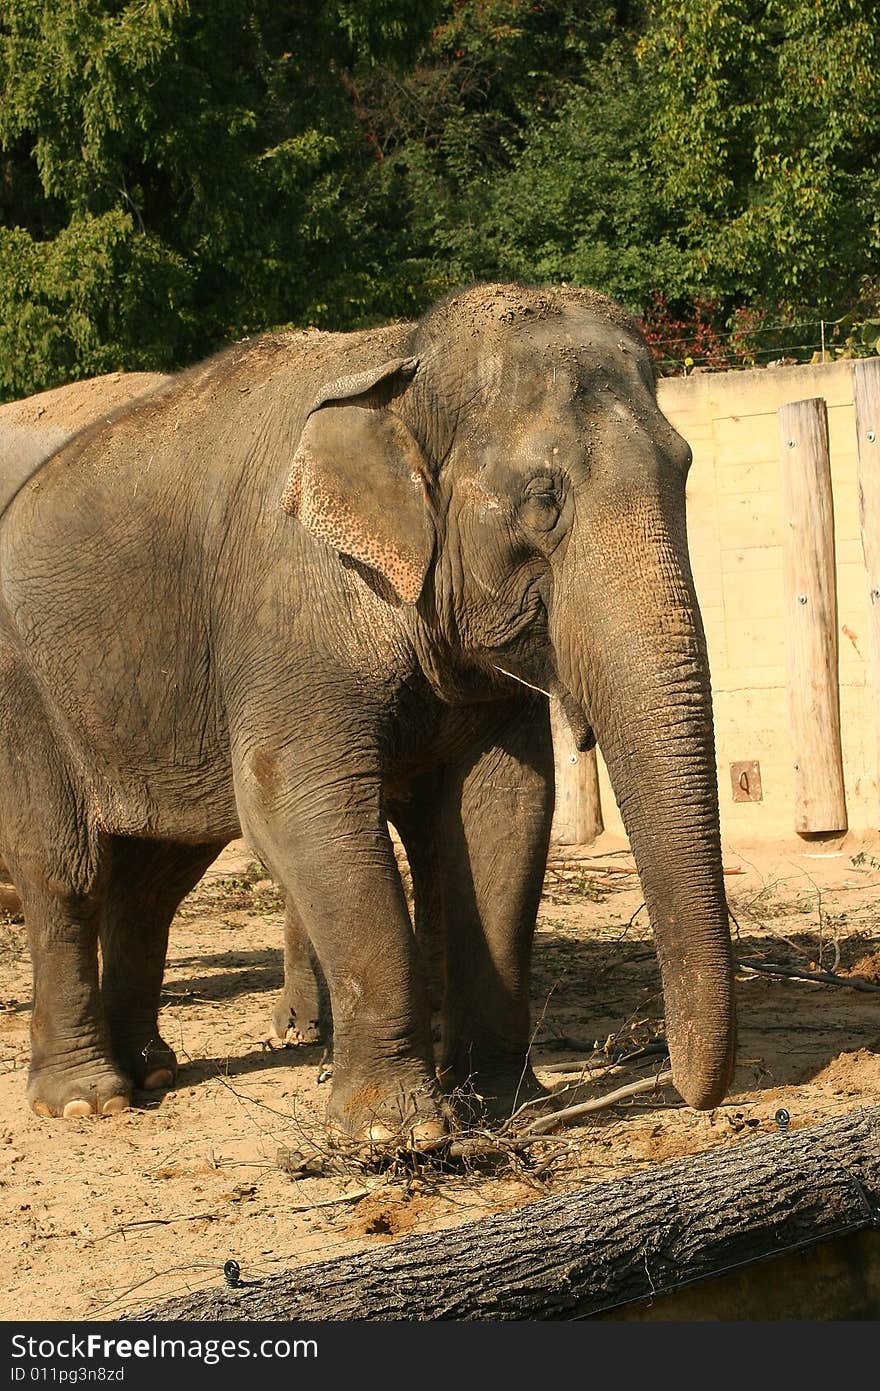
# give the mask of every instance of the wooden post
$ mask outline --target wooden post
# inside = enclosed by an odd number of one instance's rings
[[[836,574],[833,505],[826,405],[820,397],[782,405],[778,411],[785,517],[784,550],[785,622],[788,657],[789,705],[794,755],[795,789],[795,829],[799,834],[843,832],[847,826],[840,730]]]
[[[556,790],[554,817],[550,839],[557,844],[590,845],[604,829],[602,815],[595,749],[583,752],[577,750],[565,716],[558,701],[551,699],[551,723],[554,751]]]
[[[863,553],[869,591],[875,732],[878,742],[877,777],[880,790],[880,358],[874,357],[853,363],[853,388],[857,439],[859,512]]]

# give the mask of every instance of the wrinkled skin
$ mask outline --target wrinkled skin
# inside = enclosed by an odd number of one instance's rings
[[[32,397],[0,406],[0,512],[37,466],[81,427],[167,380],[161,373],[113,373],[87,382],[49,390]],[[9,881],[8,867],[0,854],[0,909],[6,912],[20,912],[20,903]]]
[[[729,1084],[735,1047],[730,946],[720,858],[708,664],[687,554],[683,497],[689,451],[657,408],[648,354],[624,313],[591,292],[481,285],[440,304],[422,322],[354,335],[284,334],[238,346],[65,444],[19,491],[0,521],[0,839],[25,906],[36,976],[29,1100],[42,1115],[121,1110],[135,1086],[170,1083],[177,1065],[156,1024],[168,927],[177,904],[225,842],[243,832],[288,895],[289,937],[307,991],[313,951],[328,986],[335,1034],[330,1123],[350,1135],[429,1141],[446,1123],[442,1091],[467,1083],[500,1109],[537,1087],[528,1067],[528,969],[552,812],[552,757],[546,701],[521,681],[558,693],[582,741],[598,735],[637,861],[660,955],[674,1081],[697,1108],[717,1104]],[[412,865],[418,907],[444,960],[441,1043],[433,1055],[427,965],[411,928],[385,818],[396,822]]]
[[[48,391],[0,406],[0,510],[7,505],[20,486],[52,452],[88,423],[168,381],[162,374],[136,373],[116,373]],[[277,1038],[287,1044],[313,1044],[332,1039],[332,1023],[326,986],[313,949],[294,910],[288,906],[285,927],[284,985],[272,1009],[272,1026]],[[0,913],[20,913],[21,903],[9,877],[8,867],[0,854]],[[424,905],[430,901],[430,884],[424,884],[420,895],[419,926],[426,931]]]
[[[116,373],[48,390],[37,395],[0,406],[0,512],[7,505],[20,486],[51,453],[86,425],[168,382],[167,376],[155,373]],[[287,908],[285,931],[284,985],[272,1010],[272,1025],[277,1037],[288,1044],[311,1044],[330,1041],[332,1029],[327,991],[314,950],[303,931],[295,909]],[[8,867],[0,854],[0,912],[19,913],[22,905],[9,878]],[[427,882],[420,885],[418,916],[420,934],[428,931],[432,915],[430,909],[431,886]],[[442,976],[442,962],[435,964],[435,977]]]

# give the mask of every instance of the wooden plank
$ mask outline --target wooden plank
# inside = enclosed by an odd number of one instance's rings
[[[847,829],[840,726],[838,662],[838,628],[833,505],[826,405],[820,397],[783,405],[778,411],[784,516],[783,539],[784,615],[788,664],[789,706],[794,757],[795,829],[799,834],[838,833]]]
[[[880,791],[880,357],[853,362],[853,387],[857,441],[857,475],[861,539],[869,596],[875,731],[878,749],[876,774]]]
[[[554,751],[556,794],[554,815],[551,832],[551,843],[574,845],[590,845],[604,829],[595,749],[582,752],[577,750],[567,720],[557,700],[551,699],[551,723]]]
[[[240,1287],[224,1287],[218,1262],[212,1288],[199,1289],[125,1318],[141,1321],[194,1320],[226,1321],[427,1320],[559,1320],[599,1315],[768,1258],[785,1257],[844,1234],[868,1231],[875,1242],[880,1198],[880,1107],[864,1108],[814,1126],[758,1136],[733,1145],[717,1144],[702,1154],[545,1199],[454,1229],[413,1236],[392,1244],[254,1279],[245,1267]],[[799,1318],[800,1296],[795,1285],[780,1316]],[[871,1312],[876,1312],[878,1291],[875,1285]]]

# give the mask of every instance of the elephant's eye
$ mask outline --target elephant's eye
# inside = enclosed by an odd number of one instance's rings
[[[560,512],[560,499],[552,480],[548,478],[533,480],[527,487],[522,506],[522,518],[527,527],[540,531],[549,531],[556,525]]]

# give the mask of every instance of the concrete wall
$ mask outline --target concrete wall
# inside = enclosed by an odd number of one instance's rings
[[[875,726],[870,666],[868,589],[860,541],[856,468],[856,441],[850,363],[831,364],[664,378],[658,392],[663,411],[692,446],[694,459],[688,487],[688,529],[695,580],[707,633],[714,695],[722,833],[727,845],[794,839],[793,759],[789,730],[782,568],[783,515],[776,411],[784,403],[821,395],[828,406],[838,575],[840,701],[846,794],[850,830],[861,836],[880,827]],[[730,763],[749,760],[759,761],[764,800],[734,802]],[[623,831],[604,768],[600,770],[604,819],[609,830]]]

